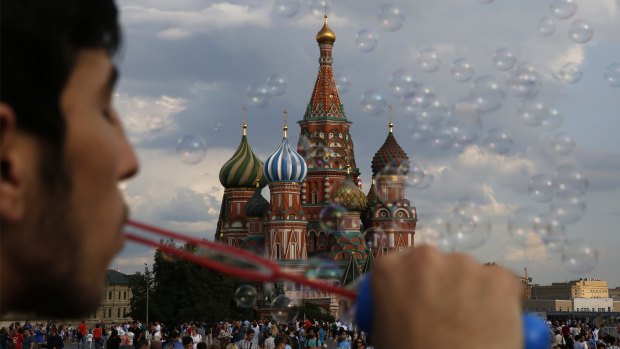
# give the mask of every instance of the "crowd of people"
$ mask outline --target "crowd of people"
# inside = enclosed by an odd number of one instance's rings
[[[286,325],[267,320],[249,321],[241,321],[206,323],[208,322],[195,322],[169,327],[159,322],[153,322],[147,326],[137,321],[122,323],[110,323],[102,322],[90,327],[83,321],[77,326],[52,322],[31,324],[28,320],[22,324],[17,322],[0,329],[0,349],[62,349],[66,343],[76,344],[77,349],[316,349],[373,349],[372,341],[369,335],[338,321],[332,322],[301,320]],[[548,321],[552,336],[551,349],[620,349],[618,339],[608,333],[601,333],[599,327],[584,321]]]
[[[599,326],[591,324],[587,321],[573,320],[559,321],[548,322],[552,335],[552,349],[620,349],[618,339],[609,333],[601,333]],[[617,332],[620,336],[620,325],[619,323]]]

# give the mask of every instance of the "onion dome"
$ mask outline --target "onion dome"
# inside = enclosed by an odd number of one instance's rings
[[[289,144],[287,136],[286,113],[285,111],[285,123],[283,129],[284,136],[280,145],[276,151],[272,155],[268,157],[263,167],[263,171],[264,175],[269,182],[287,181],[290,182],[302,182],[305,178],[307,174],[307,166],[303,157]]]
[[[269,203],[263,196],[261,192],[260,183],[258,180],[256,183],[256,190],[253,196],[250,198],[246,204],[245,210],[246,216],[251,217],[255,217],[259,218],[263,217],[264,213],[269,209]]]
[[[262,171],[263,163],[253,152],[247,140],[247,127],[245,109],[244,109],[243,135],[239,145],[233,156],[224,164],[219,173],[219,178],[222,185],[226,188],[252,188],[257,181],[261,181],[263,188],[266,184],[263,180],[263,175]]]
[[[384,143],[375,154],[373,158],[371,167],[372,169],[373,175],[375,175],[388,166],[399,168],[400,174],[405,175],[409,172],[409,158],[405,152],[396,140],[393,134],[393,127],[391,111],[391,105],[390,107],[390,112],[389,133]]]
[[[333,197],[334,202],[338,203],[350,211],[365,211],[368,206],[368,200],[365,194],[358,187],[354,182],[350,174],[350,166],[347,169],[347,175],[342,185],[334,192]]]
[[[333,45],[336,40],[336,36],[334,32],[332,31],[327,22],[327,16],[325,16],[324,19],[324,24],[320,31],[316,34],[316,41],[320,44],[331,44]]]

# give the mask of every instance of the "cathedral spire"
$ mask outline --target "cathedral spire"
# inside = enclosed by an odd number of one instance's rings
[[[332,54],[333,46],[336,39],[336,35],[331,29],[328,24],[327,14],[325,14],[323,26],[316,35],[316,39],[320,49],[320,56],[319,60],[320,66],[311,99],[304,116],[304,120],[331,118],[335,118],[346,121],[346,117],[343,109],[337,89],[332,66],[333,61]]]
[[[242,125],[243,131],[243,136],[247,136],[247,108],[245,105],[243,108],[243,127]]]
[[[393,122],[392,111],[393,109],[391,104],[388,105],[389,115],[389,121],[388,125],[389,129],[389,133],[393,133]]]
[[[287,138],[287,132],[288,128],[287,123],[287,114],[288,114],[286,110],[284,110],[283,113],[284,122],[283,129],[283,137],[286,138]]]

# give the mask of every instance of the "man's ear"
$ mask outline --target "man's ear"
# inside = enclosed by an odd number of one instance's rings
[[[29,142],[26,135],[17,129],[17,120],[13,109],[8,104],[0,102],[0,218],[5,222],[16,222],[24,219],[26,199],[25,201],[25,185],[26,165],[29,157],[33,156],[29,145],[33,140]]]

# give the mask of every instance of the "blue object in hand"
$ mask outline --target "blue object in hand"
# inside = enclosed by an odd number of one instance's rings
[[[549,348],[550,342],[550,334],[546,323],[538,317],[532,314],[523,314],[524,346],[525,349],[545,349]],[[373,315],[373,301],[371,292],[370,277],[371,274],[367,274],[359,284],[358,296],[356,301],[357,305],[355,317],[356,322],[360,329],[368,333],[372,333]]]

